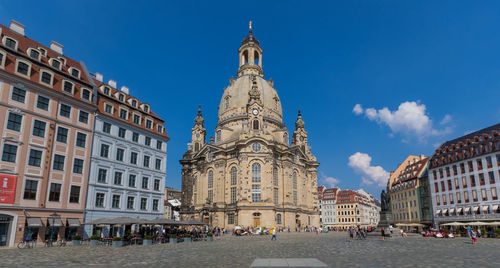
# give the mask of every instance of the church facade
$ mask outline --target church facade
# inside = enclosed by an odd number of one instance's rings
[[[319,226],[319,214],[317,190],[317,169],[319,165],[308,144],[308,134],[305,129],[300,109],[290,143],[290,133],[283,123],[282,106],[272,80],[265,80],[262,65],[262,49],[259,42],[254,36],[250,27],[249,33],[238,50],[239,58],[239,67],[236,78],[231,78],[228,85],[224,90],[218,110],[218,123],[215,129],[215,136],[206,141],[206,132],[200,106],[192,131],[192,140],[180,163],[182,167],[182,195],[181,218],[203,221],[213,227],[232,229],[236,226],[278,226],[294,230],[309,226]]]

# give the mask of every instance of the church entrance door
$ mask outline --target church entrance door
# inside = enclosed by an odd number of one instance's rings
[[[254,217],[254,224],[253,224],[255,227],[260,226],[260,217]]]

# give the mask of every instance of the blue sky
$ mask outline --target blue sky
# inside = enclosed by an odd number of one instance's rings
[[[105,80],[112,79],[129,87],[131,94],[152,105],[152,109],[164,119],[171,140],[168,144],[167,185],[180,188],[181,180],[179,160],[186,149],[198,104],[202,105],[208,132],[212,135],[217,121],[217,109],[223,89],[236,74],[238,63],[237,50],[248,29],[248,21],[252,19],[254,32],[264,50],[263,66],[267,79],[272,78],[282,101],[286,126],[292,131],[298,108],[302,110],[313,152],[321,162],[319,184],[335,184],[343,188],[364,188],[378,196],[386,175],[410,154],[430,155],[439,143],[500,122],[500,4],[494,1],[468,2],[444,1],[308,1],[141,1],[93,1],[1,1],[0,5],[0,23],[7,25],[14,19],[26,25],[26,36],[47,45],[52,39],[64,45],[65,55],[85,62],[91,72],[101,72]]]

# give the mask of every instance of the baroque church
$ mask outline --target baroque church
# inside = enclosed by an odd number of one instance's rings
[[[308,144],[308,136],[299,110],[290,145],[289,132],[283,122],[283,118],[281,102],[271,80],[265,80],[262,65],[262,49],[259,42],[252,33],[251,23],[249,32],[238,50],[239,58],[239,67],[236,78],[230,78],[228,86],[224,89],[218,111],[218,122],[214,134],[207,143],[204,122],[200,106],[192,130],[192,140],[180,161],[182,168],[182,195],[181,216],[183,220],[193,219],[205,222],[208,226],[232,229],[236,226],[278,226],[293,229],[309,226],[319,226],[319,213],[317,191],[317,169],[319,165]]]

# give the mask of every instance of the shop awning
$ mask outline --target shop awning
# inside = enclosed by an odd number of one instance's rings
[[[499,205],[494,205],[492,209],[493,211],[497,211],[499,207]]]
[[[473,211],[476,212],[479,210],[479,206],[478,208],[477,206],[473,208]]]
[[[441,210],[438,209],[436,212],[437,215],[441,213]]]
[[[465,210],[466,214],[467,213],[470,211],[470,207],[466,207]]]
[[[28,227],[39,227],[43,226],[41,219],[37,217],[28,217],[27,220]]]
[[[70,227],[79,227],[81,224],[79,220],[79,219],[72,218],[68,218],[67,221],[67,225]]]
[[[448,209],[444,209],[443,212],[443,214],[446,214],[448,211]]]
[[[483,211],[488,211],[489,207],[490,206],[483,206],[482,210],[483,208]]]
[[[454,208],[451,208],[449,212],[450,214],[454,214],[455,210]]]
[[[463,208],[458,208],[457,211],[457,213],[462,213]]]
[[[63,225],[63,224],[60,218],[48,218],[48,226],[57,227],[62,227]]]

